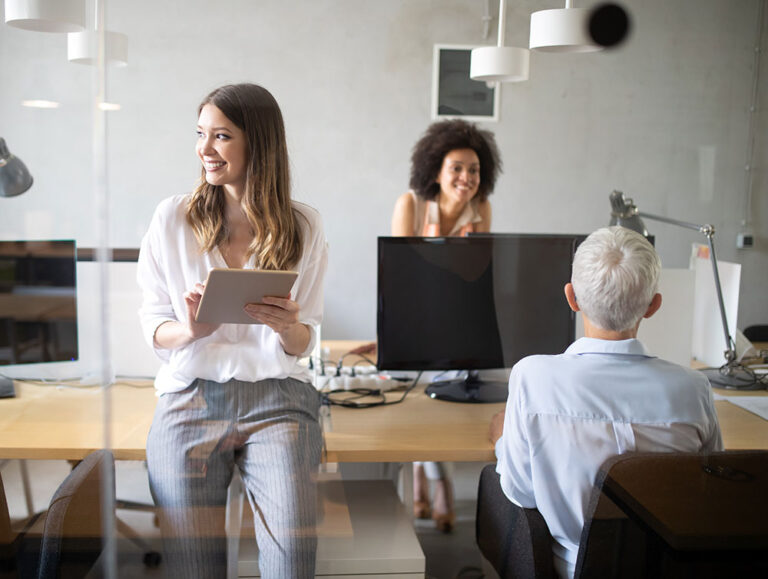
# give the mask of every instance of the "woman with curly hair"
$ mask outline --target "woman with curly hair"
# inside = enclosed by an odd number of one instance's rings
[[[491,207],[487,197],[492,193],[497,176],[501,169],[501,162],[493,134],[463,120],[448,120],[432,124],[414,147],[411,160],[410,191],[400,196],[396,203],[392,220],[392,234],[396,236],[460,236],[472,232],[489,232],[491,222]]]
[[[144,336],[163,362],[154,382],[159,397],[147,443],[150,490],[158,507],[168,576],[189,579],[227,576],[225,513],[227,490],[235,468],[240,471],[253,512],[262,578],[313,578],[315,563],[316,473],[322,449],[322,434],[318,419],[320,400],[308,369],[299,362],[315,345],[323,309],[323,281],[327,265],[327,248],[320,215],[313,209],[291,199],[289,165],[283,119],[277,102],[267,90],[253,83],[222,86],[208,95],[198,107],[196,152],[201,166],[201,181],[191,194],[173,196],[159,203],[141,246],[137,278],[144,294],[140,315]],[[213,267],[298,271],[290,296],[263,297],[263,302],[243,305],[254,324],[197,323],[196,315],[204,288],[201,281]]]
[[[392,236],[464,236],[471,232],[489,232],[491,224],[491,207],[488,197],[492,192],[502,166],[493,133],[462,120],[447,120],[432,124],[414,147],[411,160],[410,190],[399,197],[396,203],[392,219]],[[452,489],[448,463],[416,462],[414,466],[414,516],[418,518],[433,518],[437,528],[443,532],[452,532],[455,520]],[[430,506],[428,478],[435,482],[435,500]]]

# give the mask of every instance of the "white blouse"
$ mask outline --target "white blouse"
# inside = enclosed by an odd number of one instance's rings
[[[262,324],[223,324],[209,336],[197,340],[184,347],[171,350],[154,347],[154,335],[158,327],[166,321],[186,321],[186,309],[183,293],[204,282],[210,269],[228,267],[218,248],[210,252],[201,252],[193,231],[186,220],[185,210],[190,195],[178,195],[164,200],[158,205],[148,230],[142,241],[139,258],[137,280],[143,294],[143,302],[139,314],[144,337],[163,363],[154,382],[159,394],[183,390],[197,378],[223,383],[233,379],[252,382],[270,378],[282,379],[289,377],[308,382],[312,379],[307,367],[299,362],[300,357],[289,355],[283,350],[276,332]],[[319,213],[306,205],[294,201],[294,209],[307,219],[297,219],[302,231],[303,250],[299,262],[292,268],[299,272],[290,295],[300,306],[299,320],[310,328],[310,340],[303,357],[312,351],[316,342],[323,311],[323,282],[327,267],[327,245]],[[254,268],[256,259],[252,255],[245,268]]]

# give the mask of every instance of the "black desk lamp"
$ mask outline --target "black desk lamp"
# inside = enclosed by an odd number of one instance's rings
[[[731,389],[762,389],[766,386],[749,370],[740,364],[736,359],[735,344],[729,333],[713,240],[715,229],[713,225],[707,224],[701,225],[641,212],[634,204],[632,198],[625,198],[623,193],[619,191],[613,191],[610,196],[611,208],[612,206],[610,225],[618,225],[635,231],[646,237],[649,236],[641,217],[675,225],[700,232],[707,238],[710,259],[712,266],[726,349],[724,351],[725,363],[718,368],[710,368],[701,370],[709,379],[713,386]]]
[[[25,165],[22,161],[10,153],[3,138],[0,138],[0,197],[11,197],[22,194],[32,186],[33,179]]]

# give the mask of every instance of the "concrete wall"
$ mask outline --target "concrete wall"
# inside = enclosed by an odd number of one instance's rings
[[[326,286],[325,338],[375,338],[376,236],[388,235],[393,202],[407,187],[411,146],[432,120],[430,112],[433,44],[495,44],[497,2],[490,1],[491,33],[484,39],[481,18],[487,3],[477,0],[230,0],[218,3],[193,0],[106,2],[108,28],[129,36],[129,67],[107,70],[107,98],[123,108],[107,115],[109,218],[109,244],[120,247],[137,247],[157,203],[166,196],[191,190],[199,173],[194,147],[197,102],[210,90],[226,82],[256,81],[273,92],[285,113],[293,171],[295,197],[318,208],[324,217],[331,258]],[[501,87],[500,121],[482,124],[496,133],[505,168],[493,196],[493,230],[503,232],[588,232],[608,223],[608,194],[614,189],[624,190],[644,211],[716,226],[718,258],[743,263],[738,327],[768,320],[768,186],[765,169],[768,116],[759,113],[754,153],[752,203],[748,206],[747,156],[759,0],[631,0],[624,2],[633,19],[633,34],[620,50],[588,54],[532,54],[530,81]],[[91,246],[99,239],[92,183],[93,102],[97,76],[93,68],[67,63],[65,36],[24,31],[0,24],[0,134],[35,175],[35,187],[22,197],[0,200],[0,237],[7,238],[75,237],[81,246]],[[691,243],[704,241],[700,234],[648,221],[666,267],[687,267]],[[522,0],[509,4],[506,30],[507,44],[527,45],[530,12],[562,6],[561,2]],[[751,250],[736,250],[736,234],[747,215],[757,243]],[[62,102],[58,110],[22,108],[21,99],[44,98]],[[768,59],[762,58],[758,110],[767,104]]]

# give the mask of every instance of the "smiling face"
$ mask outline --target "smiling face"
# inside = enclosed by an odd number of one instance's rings
[[[204,167],[206,180],[210,185],[223,186],[227,192],[241,197],[246,179],[247,165],[246,153],[247,147],[245,134],[231,121],[224,114],[219,108],[212,104],[206,104],[202,109],[198,118],[196,152]]]
[[[441,169],[436,179],[440,187],[440,194],[447,197],[457,203],[463,204],[467,203],[477,194],[480,183],[480,165],[478,156],[473,149],[458,149],[448,152],[444,157]]]

